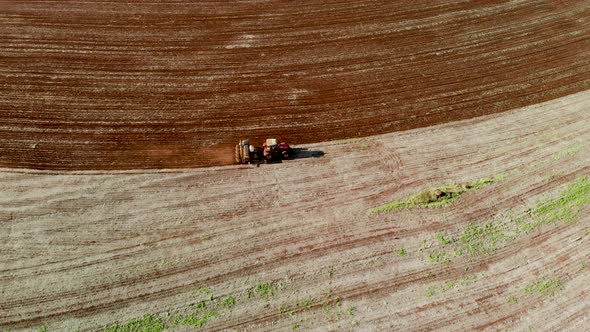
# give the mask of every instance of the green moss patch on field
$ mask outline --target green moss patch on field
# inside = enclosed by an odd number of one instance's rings
[[[462,184],[451,183],[443,185],[414,194],[400,200],[394,201],[370,210],[370,214],[375,214],[403,209],[418,208],[436,208],[445,207],[451,204],[464,194],[469,191],[477,190],[507,178],[507,173],[501,173],[494,177],[483,178],[470,182]]]

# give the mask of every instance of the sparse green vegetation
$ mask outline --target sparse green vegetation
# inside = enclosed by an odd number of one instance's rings
[[[227,295],[222,302],[222,305],[226,308],[230,308],[230,309],[235,305],[236,301],[234,297],[230,295]]]
[[[48,326],[46,323],[44,324],[38,328],[38,332],[47,332],[48,330]]]
[[[441,245],[446,245],[451,244],[455,241],[446,237],[448,237],[449,236],[445,233],[438,233],[437,232],[436,237],[438,241]]]
[[[415,208],[435,208],[448,206],[462,195],[468,191],[480,189],[484,187],[507,178],[507,173],[502,173],[492,178],[484,178],[473,181],[469,183],[461,184],[457,184],[453,183],[444,185],[421,192],[407,197],[403,199],[391,202],[379,207],[370,210],[370,214],[374,214],[402,209]]]
[[[435,295],[440,292],[440,293],[444,293],[460,287],[468,286],[469,285],[476,281],[478,277],[475,275],[465,275],[461,278],[460,282],[452,280],[447,281],[443,283],[436,285],[432,285],[425,289],[425,294],[427,297],[431,297]]]
[[[334,276],[334,268],[335,267],[331,266],[328,273],[329,278],[332,279]]]
[[[209,288],[198,288],[193,291],[193,294],[203,294],[207,295],[211,294],[211,289]]]
[[[469,285],[473,283],[478,279],[477,275],[472,274],[470,275],[464,275],[461,280],[460,284],[462,285],[460,286],[465,286]]]
[[[476,255],[488,253],[497,249],[501,243],[512,240],[539,228],[543,225],[560,221],[570,223],[575,221],[583,206],[590,203],[590,177],[581,177],[571,183],[555,197],[541,200],[534,207],[527,209],[522,216],[495,220],[482,223],[473,223],[469,225],[455,238],[445,233],[437,233],[435,236],[440,245],[447,246],[452,245],[451,250],[457,257],[465,254]],[[433,252],[428,257],[431,262],[448,262],[448,254],[444,252]]]
[[[427,297],[431,297],[435,295],[436,293],[436,286],[430,286],[426,289],[425,293]]]
[[[348,318],[351,324],[351,325],[356,326],[360,324],[360,322],[359,321],[355,319],[355,315],[356,307],[352,306],[348,306],[350,307],[347,307],[346,311],[348,315]]]
[[[111,325],[106,327],[104,331],[107,332],[158,332],[163,331],[166,327],[166,325],[160,317],[148,314],[142,318],[134,320],[122,325],[118,322],[116,322]]]
[[[503,225],[496,222],[489,222],[482,224],[472,224],[467,227],[459,239],[460,251],[461,255],[464,251],[472,255],[490,252],[496,249],[497,242],[507,237],[504,232]]]
[[[507,300],[508,303],[514,303],[512,304],[518,303],[518,298],[516,296],[512,295],[510,296],[508,296],[506,300]]]
[[[263,298],[268,299],[274,295],[274,292],[275,288],[273,283],[271,282],[265,282],[261,283],[258,283],[254,288],[256,292],[259,296]]]
[[[207,306],[206,302],[207,301],[203,300],[198,302],[192,305],[194,306],[194,307],[198,309],[205,309]]]
[[[401,248],[398,252],[399,256],[404,257],[408,255],[407,250],[405,248]]]
[[[312,297],[309,297],[303,301],[302,302],[297,304],[298,307],[303,307],[308,308],[312,306],[313,304],[317,303],[317,300]]]
[[[560,281],[556,279],[549,279],[541,278],[525,288],[523,291],[526,294],[536,293],[541,295],[548,296],[553,296],[561,290],[564,289]]]
[[[299,323],[292,323],[291,325],[291,329],[295,330],[296,329],[300,327]]]
[[[349,306],[348,308],[347,306],[346,312],[347,312],[349,316],[353,317],[354,315],[354,311],[357,309],[353,306]]]
[[[237,301],[233,294],[229,294],[224,297],[215,297],[209,288],[200,288],[192,291],[192,294],[199,294],[201,298],[206,296],[208,298],[199,300],[178,313],[167,318],[163,318],[158,315],[151,314],[147,314],[142,318],[138,319],[122,324],[118,321],[108,326],[103,330],[106,332],[159,332],[171,327],[182,326],[188,326],[198,328],[202,328],[212,319],[222,315],[222,310],[228,310],[234,307]],[[216,307],[216,310],[211,309]]]
[[[184,326],[193,326],[199,328],[201,328],[206,325],[209,320],[213,318],[218,316],[218,313],[214,311],[210,311],[204,314],[196,313],[192,315],[182,316],[183,315],[176,316],[173,320],[172,325],[175,326],[183,325]]]
[[[583,145],[580,144],[554,154],[553,157],[554,160],[559,160],[563,158],[568,156],[572,156],[576,154],[583,149]]]
[[[279,314],[283,314],[290,313],[291,309],[292,308],[288,305],[284,305],[279,308]]]
[[[339,297],[334,298],[336,299],[326,298],[322,305],[322,309],[327,319],[331,320],[332,319],[336,319],[340,318],[342,314],[340,310],[336,310],[342,306],[341,298]]]
[[[320,302],[319,300],[310,296],[310,297],[307,298],[298,302],[294,305],[293,306],[287,305],[280,307],[279,312],[280,314],[284,314],[287,313],[292,314],[303,309],[307,309]]]
[[[447,282],[441,286],[441,288],[444,292],[445,291],[455,288],[456,283],[453,281],[449,281]]]
[[[432,252],[428,257],[431,262],[436,263],[449,263],[450,261],[447,254],[446,253],[436,252]]]
[[[558,197],[539,202],[534,208],[529,211],[530,220],[523,218],[516,220],[522,232],[529,232],[544,224],[560,221],[569,222],[573,222],[577,217],[582,207],[590,202],[590,177],[580,177],[566,188]]]

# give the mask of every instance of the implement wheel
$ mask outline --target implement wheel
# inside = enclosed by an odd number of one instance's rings
[[[235,148],[235,159],[236,163],[241,164],[242,162],[240,151],[241,150],[240,145],[236,145]]]

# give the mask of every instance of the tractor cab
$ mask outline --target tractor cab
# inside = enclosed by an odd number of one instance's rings
[[[269,161],[274,160],[288,159],[293,156],[293,151],[288,144],[283,142],[279,143],[278,144],[277,139],[273,138],[269,138],[263,145],[263,155],[265,159]]]

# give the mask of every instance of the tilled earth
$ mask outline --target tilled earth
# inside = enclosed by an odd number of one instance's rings
[[[0,1],[0,167],[73,170],[174,168],[231,164],[228,152],[238,139],[246,137],[256,141],[272,135],[294,144],[373,135],[436,124],[509,110],[590,89],[590,1],[458,1],[451,3],[419,0],[405,1],[172,1]]]
[[[50,331],[99,330],[115,321],[126,322],[149,313],[168,319],[177,314],[188,314],[200,300],[217,313],[203,327],[210,331],[345,330],[533,330],[537,331],[586,330],[589,322],[590,205],[576,210],[574,222],[556,221],[497,245],[496,250],[487,253],[452,255],[453,244],[444,245],[435,235],[444,233],[449,240],[458,236],[471,224],[483,224],[492,220],[511,220],[511,216],[525,214],[540,201],[554,197],[570,183],[590,174],[590,92],[582,92],[542,104],[478,118],[384,135],[298,146],[298,158],[277,164],[176,170],[114,171],[38,171],[15,168],[0,170],[0,290],[0,329],[35,329],[46,324]],[[422,190],[450,182],[462,183],[505,173],[504,180],[465,194],[451,206],[437,209],[416,209],[370,215],[369,209]],[[538,280],[557,280],[561,287],[553,294],[522,291]],[[449,262],[432,260],[442,251],[449,252]],[[262,294],[263,284],[271,288],[272,294]],[[235,305],[222,305],[231,295]]]

